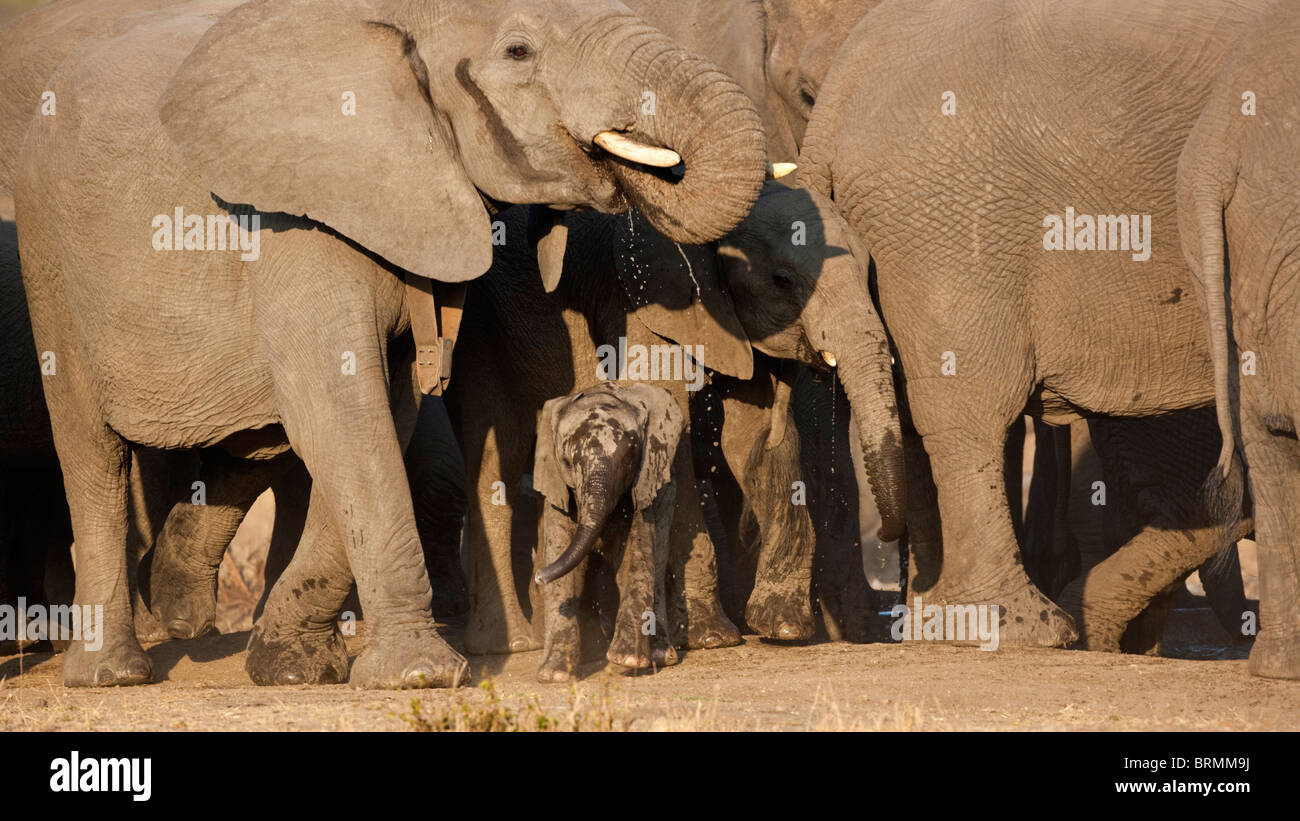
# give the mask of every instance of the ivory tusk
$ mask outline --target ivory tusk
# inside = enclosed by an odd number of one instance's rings
[[[798,167],[796,163],[782,162],[777,163],[768,163],[767,168],[767,178],[771,180],[779,179],[795,172]]]
[[[675,152],[668,149],[653,147],[635,141],[620,133],[611,131],[603,131],[594,136],[593,142],[604,150],[613,155],[629,161],[660,168],[670,168],[682,163],[681,157]]]
[[[828,366],[833,368],[837,367],[837,358],[833,353],[824,350],[820,352],[824,361]]]

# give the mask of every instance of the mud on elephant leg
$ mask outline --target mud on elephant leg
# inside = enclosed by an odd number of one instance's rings
[[[219,448],[207,448],[202,451],[199,475],[205,497],[200,503],[179,502],[169,512],[156,545],[150,569],[151,604],[156,616],[171,637],[185,639],[195,638],[209,632],[215,626],[218,571],[229,544],[255,500],[297,458],[288,453],[264,461],[249,461],[232,456]]]
[[[760,439],[752,444],[745,473],[746,517],[753,517],[757,538],[758,558],[754,584],[745,609],[745,620],[749,627],[764,637],[782,640],[804,640],[812,638],[815,626],[811,603],[811,586],[816,536],[805,504],[793,505],[791,496],[795,482],[799,481],[799,438],[791,427],[780,440]]]
[[[581,602],[588,562],[585,557],[575,569],[542,587],[539,592],[542,602],[544,635],[543,654],[536,676],[539,681],[547,683],[572,681],[577,679],[581,660],[580,614]],[[557,561],[568,546],[576,530],[576,522],[548,504],[544,514],[543,543],[538,567],[543,567]]]
[[[343,545],[329,519],[324,502],[313,489],[303,533],[292,558],[264,599],[263,608],[250,636],[245,668],[253,682],[260,685],[327,684],[342,683],[348,679],[349,657],[337,624],[338,614],[351,589],[353,580]]]
[[[667,623],[666,584],[668,557],[668,529],[675,500],[675,492],[665,492],[657,502],[646,509],[633,512],[617,576],[619,603],[613,636],[606,654],[608,660],[623,667],[641,669],[669,666],[677,664],[680,658],[665,632],[656,626]],[[646,624],[652,625],[647,635]]]

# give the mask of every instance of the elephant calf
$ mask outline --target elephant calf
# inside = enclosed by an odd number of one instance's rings
[[[545,642],[537,679],[548,683],[574,679],[580,661],[579,608],[589,557],[603,541],[609,562],[617,566],[618,608],[612,640],[606,654],[610,662],[634,669],[675,664],[678,656],[658,624],[667,624],[665,588],[669,529],[677,496],[671,472],[685,417],[670,391],[655,386],[623,382],[608,382],[545,402],[538,426],[533,481],[535,490],[544,497],[540,562],[545,565],[533,576],[543,598]]]

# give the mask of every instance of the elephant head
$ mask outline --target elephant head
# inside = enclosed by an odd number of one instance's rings
[[[709,241],[733,227],[751,207],[764,173],[763,135],[753,105],[735,83],[704,59],[691,55],[612,0],[353,0],[253,0],[229,12],[210,29],[162,93],[161,120],[167,135],[221,201],[312,218],[405,270],[450,283],[478,277],[491,265],[491,213],[497,203],[529,203],[617,212],[635,205],[665,234],[685,242]]]
[[[572,395],[549,400],[544,406],[539,423],[532,484],[549,505],[570,511],[570,490],[574,498],[577,528],[567,549],[555,562],[536,572],[535,581],[542,586],[570,572],[595,549],[600,536],[620,500],[629,494],[636,511],[650,509],[672,477],[672,467],[684,423],[681,409],[668,391],[648,385],[608,382]]]
[[[632,232],[636,258],[655,260],[653,275],[637,276],[644,264],[622,277],[639,319],[658,334],[682,343],[703,343],[702,355],[708,366],[747,379],[753,348],[776,358],[799,360],[819,369],[836,369],[858,420],[866,470],[881,517],[881,540],[890,541],[901,535],[905,518],[903,456],[889,340],[869,293],[867,264],[869,255],[830,199],[811,191],[769,182],[750,215],[735,229],[711,247],[679,247],[649,231]],[[715,331],[701,338],[701,326]]]

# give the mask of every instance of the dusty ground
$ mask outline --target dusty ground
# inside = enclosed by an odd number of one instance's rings
[[[1201,637],[1220,634],[1207,610],[1176,610],[1163,649],[1185,658],[1158,658],[1053,650],[998,650],[911,644],[776,646],[751,638],[741,647],[689,654],[680,666],[637,678],[614,674],[597,662],[584,668],[585,679],[575,688],[533,682],[538,653],[472,659],[475,685],[490,677],[492,687],[429,692],[357,691],[347,687],[252,687],[243,671],[245,633],[213,635],[189,642],[167,642],[150,648],[160,683],[144,688],[68,690],[59,686],[60,657],[45,653],[0,661],[0,730],[403,730],[434,726],[472,728],[492,724],[624,729],[737,730],[1055,730],[1300,730],[1300,683],[1262,680],[1247,675],[1243,646],[1208,645]],[[362,645],[365,629],[352,643],[354,652]],[[413,698],[420,702],[418,720],[412,708]]]

